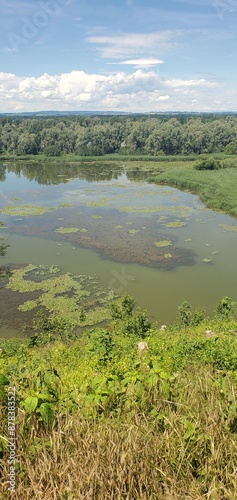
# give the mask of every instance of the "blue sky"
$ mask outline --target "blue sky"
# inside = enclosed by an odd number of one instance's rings
[[[237,0],[122,0],[0,0],[0,112],[52,110],[92,110],[141,112],[158,111],[237,111]]]

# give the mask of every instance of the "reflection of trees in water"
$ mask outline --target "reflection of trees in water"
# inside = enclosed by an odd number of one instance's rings
[[[80,164],[70,163],[62,163],[40,162],[24,163],[20,161],[16,162],[8,163],[7,167],[2,164],[0,167],[0,180],[6,180],[6,171],[15,173],[19,177],[22,175],[31,181],[33,180],[42,185],[57,185],[63,183],[65,184],[69,182],[69,178],[78,178],[91,182],[108,181],[119,178],[123,171],[123,167],[122,165],[101,163],[95,162],[94,163],[80,162]]]
[[[0,182],[2,182],[6,180],[6,166],[4,164],[0,164]]]

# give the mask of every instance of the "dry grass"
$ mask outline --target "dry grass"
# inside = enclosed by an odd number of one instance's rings
[[[8,468],[6,455],[1,462],[3,468],[2,499],[33,500],[131,500],[139,499],[150,500],[237,500],[237,436],[233,416],[228,417],[228,398],[222,397],[220,387],[216,385],[212,374],[204,370],[201,374],[195,373],[177,382],[175,402],[167,401],[157,401],[160,410],[158,418],[149,418],[136,407],[130,412],[119,417],[113,414],[108,418],[82,418],[79,413],[75,415],[59,416],[50,432],[33,418],[28,423],[25,413],[19,410],[18,417],[18,451],[19,467],[16,492],[8,496],[6,481]],[[229,390],[233,392],[232,381],[227,379]]]

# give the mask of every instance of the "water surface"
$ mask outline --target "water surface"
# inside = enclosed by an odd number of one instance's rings
[[[187,300],[195,307],[205,307],[209,314],[223,295],[228,295],[237,301],[236,282],[236,265],[237,243],[236,221],[231,217],[205,208],[197,196],[181,192],[173,188],[149,184],[143,180],[144,174],[141,170],[127,170],[126,165],[100,166],[95,164],[67,165],[32,164],[23,165],[19,162],[1,169],[0,219],[5,225],[5,229],[1,229],[1,236],[7,237],[7,242],[11,245],[1,263],[15,265],[57,265],[63,273],[71,273],[77,275],[95,275],[103,287],[112,289],[119,294],[129,293],[135,297],[138,306],[148,309],[150,317],[161,324],[176,319],[178,307],[183,300]],[[20,295],[3,287],[1,291],[1,319],[0,336],[20,334],[20,325],[28,316],[18,310]]]

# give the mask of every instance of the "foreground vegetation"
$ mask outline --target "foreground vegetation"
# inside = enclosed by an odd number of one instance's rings
[[[206,318],[202,310],[193,311],[187,302],[181,304],[179,311],[180,321],[165,328],[150,325],[145,312],[134,310],[134,300],[125,295],[120,301],[111,304],[112,321],[104,328],[87,330],[78,338],[72,333],[64,341],[62,333],[65,326],[41,315],[35,318],[35,335],[30,339],[1,341],[1,407],[3,418],[1,424],[1,461],[3,476],[1,499],[11,498],[7,491],[8,458],[7,403],[7,387],[16,387],[18,457],[16,463],[16,498],[33,499],[108,499],[195,499],[232,500],[236,498],[237,428],[236,388],[237,380],[237,330],[236,305],[226,296],[220,301],[212,318]],[[145,344],[138,349],[139,341]]]

